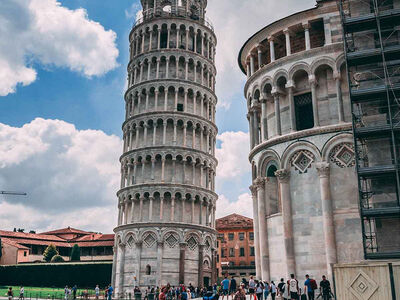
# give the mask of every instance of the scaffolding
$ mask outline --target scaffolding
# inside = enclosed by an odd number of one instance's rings
[[[365,259],[400,258],[400,167],[399,163],[400,153],[400,0],[338,0],[342,21],[344,45],[353,120],[353,129],[356,157],[356,167],[358,179],[360,211],[364,246]]]

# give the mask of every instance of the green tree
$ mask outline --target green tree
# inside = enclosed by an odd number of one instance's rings
[[[62,256],[58,255],[55,255],[51,260],[52,263],[55,263],[64,262],[64,258],[63,260]]]
[[[50,262],[51,260],[54,256],[59,254],[56,248],[53,244],[50,244],[46,249],[43,255],[46,262]]]
[[[70,260],[73,261],[80,261],[80,247],[76,244],[75,244],[72,249],[71,254]]]

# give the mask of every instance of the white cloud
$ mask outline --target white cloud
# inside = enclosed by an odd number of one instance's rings
[[[253,205],[251,196],[248,192],[243,194],[239,195],[237,201],[231,201],[223,195],[219,195],[219,198],[217,202],[216,213],[216,217],[219,218],[235,213],[248,217],[253,218]]]
[[[218,160],[218,167],[217,172],[218,180],[222,180],[233,179],[250,171],[250,165],[248,160],[249,148],[249,134],[239,131],[237,132],[225,132],[217,136],[217,138],[221,143],[221,147],[216,149],[216,156]]]
[[[118,66],[116,59],[119,53],[115,43],[116,35],[112,30],[106,31],[101,24],[89,19],[86,10],[82,9],[71,10],[61,6],[60,2],[53,0],[1,0],[0,8],[0,97],[15,92],[17,84],[28,85],[36,80],[36,73],[33,64],[38,62],[47,66],[65,67],[89,77],[104,74]]]
[[[216,62],[218,72],[217,83],[217,93],[219,97],[219,106],[223,108],[229,108],[233,97],[243,95],[243,89],[245,76],[240,70],[237,61],[238,54],[240,49],[247,39],[259,30],[274,21],[299,11],[313,7],[317,2],[314,0],[286,0],[282,1],[270,0],[253,0],[249,1],[237,0],[216,0],[208,2],[207,15],[211,20],[215,28],[218,40]]]
[[[2,222],[2,228],[22,227],[31,229],[44,230],[64,226],[73,226],[93,230],[110,232],[116,224],[117,209],[117,199],[115,194],[119,187],[120,171],[118,160],[122,147],[122,142],[119,137],[108,135],[101,131],[89,130],[78,130],[71,124],[57,120],[46,120],[38,118],[18,129],[0,123],[0,189],[5,190],[20,190],[28,193],[28,197],[17,197],[5,196],[0,199],[0,218]]]

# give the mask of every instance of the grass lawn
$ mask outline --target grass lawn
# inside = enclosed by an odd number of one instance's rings
[[[24,287],[24,295],[27,300],[30,299],[42,298],[43,299],[49,298],[50,299],[64,299],[64,288],[53,288],[31,287]],[[6,297],[9,287],[5,286],[0,286],[0,297]],[[14,294],[14,298],[18,299],[20,287],[16,286],[11,286]],[[77,294],[77,298],[81,298],[81,294],[83,290],[78,289]],[[94,295],[94,289],[92,290],[88,290],[89,295]]]

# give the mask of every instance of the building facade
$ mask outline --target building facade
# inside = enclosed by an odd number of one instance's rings
[[[121,161],[121,188],[118,193],[119,207],[118,225],[115,229],[116,237],[112,281],[116,288],[116,293],[121,296],[132,293],[134,286],[160,286],[169,283],[175,286],[179,284],[207,285],[214,279],[212,270],[215,265],[216,251],[215,212],[217,197],[215,191],[215,174],[217,163],[214,155],[217,131],[215,123],[215,112],[217,100],[215,93],[215,49],[217,41],[212,26],[205,18],[206,0],[142,0],[143,16],[137,20],[129,36],[131,59],[128,66],[128,89],[125,94],[126,118],[122,126],[124,145]]]
[[[114,234],[103,234],[85,231],[69,227],[52,231],[41,233],[30,233],[0,230],[1,251],[0,260],[0,265],[5,265],[25,263],[39,263],[44,261],[43,256],[45,249],[50,245],[54,245],[59,253],[65,261],[69,261],[72,248],[76,243],[80,248],[81,252],[81,261],[112,261],[113,257]]]
[[[323,274],[332,275],[332,264],[363,261],[363,238],[359,208],[357,179],[355,175],[355,154],[352,130],[352,119],[343,46],[343,35],[339,10],[335,0],[319,0],[314,8],[294,14],[269,25],[262,29],[250,38],[240,50],[239,65],[248,78],[244,88],[247,101],[251,146],[249,157],[252,167],[253,184],[251,188],[253,202],[257,277],[267,280],[275,280],[293,273],[302,276],[309,274],[320,278]]]
[[[232,214],[216,220],[218,250],[217,259],[217,271],[220,278],[224,277],[226,275],[247,278],[251,275],[255,275],[255,253],[254,242],[253,219],[236,214]]]

